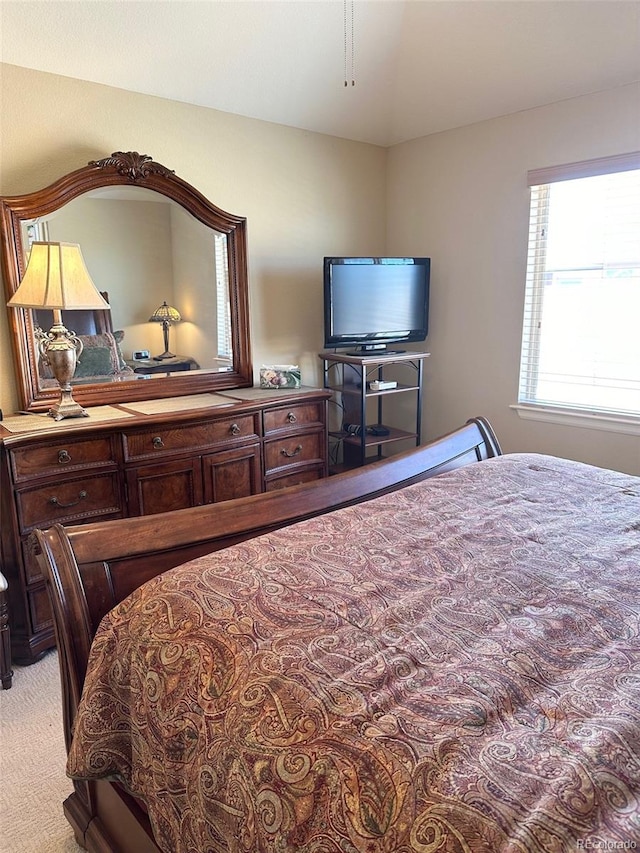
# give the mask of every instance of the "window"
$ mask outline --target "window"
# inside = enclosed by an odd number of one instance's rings
[[[229,297],[227,246],[227,239],[225,234],[215,234],[214,240],[215,254],[216,282],[217,320],[218,358],[227,359],[232,359],[231,323]]]
[[[531,189],[530,223],[519,397],[520,404],[611,415],[640,417],[640,152],[618,157],[532,172],[528,175]]]

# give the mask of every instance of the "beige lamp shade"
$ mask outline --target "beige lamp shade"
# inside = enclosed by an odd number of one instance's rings
[[[57,242],[33,242],[31,249],[26,272],[17,290],[7,304],[11,307],[20,307],[62,309],[110,309],[109,303],[104,300],[91,279],[78,244]]]

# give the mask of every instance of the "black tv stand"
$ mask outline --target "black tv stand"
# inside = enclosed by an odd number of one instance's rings
[[[406,350],[379,348],[363,348],[359,350],[346,352],[346,355],[358,357],[365,357],[379,355],[396,355],[405,353]]]
[[[333,392],[336,411],[335,423],[329,427],[328,435],[330,447],[331,472],[361,466],[377,458],[407,449],[402,443],[411,442],[418,446],[421,441],[422,394],[423,388],[423,364],[429,353],[377,349],[347,353],[319,353],[324,365],[324,386]],[[415,407],[415,422],[411,425],[411,415],[405,418],[402,413],[403,406],[392,405],[398,394],[412,396]]]

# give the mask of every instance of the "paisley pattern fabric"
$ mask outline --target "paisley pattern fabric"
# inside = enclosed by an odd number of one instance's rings
[[[547,456],[516,453],[459,469],[376,500],[313,519],[183,565],[145,584],[104,618],[95,640],[67,769],[72,778],[115,778],[146,802],[159,844],[166,853],[237,851],[325,853],[563,853],[583,849],[628,849],[640,844],[640,479]]]

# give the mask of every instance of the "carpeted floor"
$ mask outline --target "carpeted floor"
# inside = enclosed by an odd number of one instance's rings
[[[16,667],[11,690],[0,690],[0,852],[5,853],[83,853],[74,840],[72,831],[63,814],[62,803],[72,789],[72,785],[65,775],[65,753],[63,732],[61,695],[56,652],[49,652],[41,661],[28,667]]]

